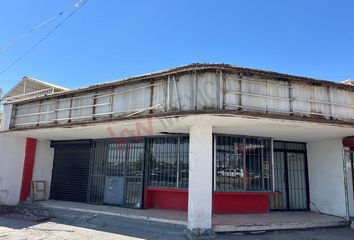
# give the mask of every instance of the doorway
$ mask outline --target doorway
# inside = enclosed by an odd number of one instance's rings
[[[85,202],[87,194],[87,184],[90,154],[90,140],[82,140],[78,141],[52,141],[51,146],[55,148],[50,193],[50,199],[80,202]]]
[[[271,197],[270,206],[271,210],[308,210],[309,208],[308,178],[306,152],[306,143],[298,143],[274,141],[274,192]]]
[[[128,139],[121,140],[109,139],[105,139],[103,140],[94,140],[92,144],[89,177],[89,186],[87,199],[89,203],[114,205],[119,206],[133,208],[142,208],[143,180],[144,152],[144,140]]]

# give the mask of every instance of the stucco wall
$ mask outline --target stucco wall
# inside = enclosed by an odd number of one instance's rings
[[[19,195],[21,184],[23,165],[25,152],[25,148],[26,138],[22,137],[17,137],[8,135],[3,133],[4,134],[0,134],[0,204],[17,204],[19,199]]]
[[[344,177],[343,172],[343,146],[340,138],[333,140],[314,142],[307,143],[308,157],[309,183],[310,191],[310,206],[312,211],[319,211],[323,213],[345,217],[346,213],[345,202]]]
[[[33,180],[42,181],[46,181],[46,189],[47,191],[46,196],[47,200],[49,197],[51,182],[53,164],[54,154],[54,149],[50,147],[50,141],[44,140],[39,140],[37,143],[36,155],[35,160],[33,172]]]

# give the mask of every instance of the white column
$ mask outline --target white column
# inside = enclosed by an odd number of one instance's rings
[[[192,231],[197,230],[197,231],[201,230],[202,231],[211,229],[212,223],[212,145],[212,124],[201,122],[190,127],[189,171],[189,185],[188,208],[188,229]]]
[[[308,164],[309,179],[310,199],[310,206],[312,211],[319,211],[327,214],[344,217],[346,216],[346,206],[343,169],[343,147],[341,139],[336,139],[324,141],[312,142],[307,144]]]

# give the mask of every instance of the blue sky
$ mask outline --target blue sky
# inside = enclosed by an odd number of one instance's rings
[[[294,1],[272,0],[221,0],[217,1],[187,0],[132,0],[128,1],[100,0],[89,0],[77,13],[27,56],[9,70],[0,76],[0,87],[7,91],[26,75],[67,87],[75,88],[118,79],[195,62],[225,63],[337,81],[354,77],[354,1],[350,0],[335,1],[331,0]],[[27,30],[75,3],[75,0],[50,1],[46,0],[17,1],[3,0],[0,4],[0,46],[17,37]],[[0,51],[0,71],[29,48],[64,18],[59,17],[4,51]]]

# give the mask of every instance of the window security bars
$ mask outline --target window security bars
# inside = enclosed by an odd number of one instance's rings
[[[169,136],[167,137],[149,137],[138,139],[129,138],[121,139],[104,139],[92,141],[87,202],[95,204],[105,204],[116,205],[135,208],[142,208],[143,181],[145,176],[147,187],[184,189],[188,188],[188,179],[189,137],[181,136]]]
[[[102,204],[105,203],[110,204],[138,208],[142,207],[143,174],[144,154],[144,144],[143,140],[125,139],[122,141],[118,139],[106,139],[102,140],[94,140],[92,145],[91,154],[89,178],[88,203]]]
[[[167,188],[188,189],[189,165],[189,137],[166,137],[160,138],[147,138],[146,141],[147,174],[146,187]]]
[[[215,143],[214,178],[214,191],[227,191],[232,192],[243,191],[271,191],[271,162],[272,156],[271,139],[265,138],[234,136],[215,135]]]
[[[274,193],[270,199],[270,206],[272,210],[308,210],[309,206],[309,198],[308,177],[306,153],[306,143],[292,142],[274,141]]]

